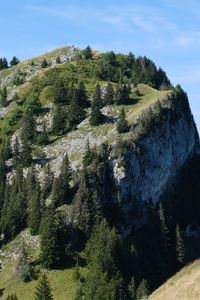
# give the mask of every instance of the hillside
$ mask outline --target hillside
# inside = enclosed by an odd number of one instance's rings
[[[193,263],[188,266],[187,266],[170,279],[162,286],[152,294],[149,298],[151,300],[159,300],[163,299],[168,300],[172,300],[170,299],[176,300],[180,299],[185,300],[189,300],[189,299],[193,300],[200,299],[200,287],[199,283],[200,275],[200,264],[199,260],[198,260]]]
[[[99,299],[104,300],[127,299],[138,300],[147,295],[187,263],[198,257],[199,243],[197,239],[194,249],[191,245],[191,237],[186,235],[186,227],[191,226],[198,227],[199,214],[199,138],[186,94],[180,86],[173,87],[164,71],[146,57],[135,57],[131,52],[127,55],[112,52],[102,53],[93,50],[89,47],[83,50],[69,46],[23,62],[0,71],[0,216],[0,260],[2,268],[0,274],[0,287],[3,299],[15,292],[20,300],[34,299],[34,292],[39,283],[43,273],[46,273],[55,299]]]

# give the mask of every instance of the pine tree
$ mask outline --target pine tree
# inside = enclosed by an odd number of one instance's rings
[[[114,102],[114,92],[113,87],[111,83],[108,83],[106,87],[104,98],[104,104],[107,105],[112,105]]]
[[[179,267],[184,265],[185,260],[185,248],[183,239],[181,231],[179,225],[177,225],[176,228],[176,257],[177,263]]]
[[[136,300],[139,300],[146,299],[150,293],[147,281],[144,278],[140,283],[137,289],[136,296]]]
[[[47,165],[47,170],[45,174],[44,184],[42,190],[42,194],[44,198],[45,198],[49,196],[52,190],[52,186],[54,177],[53,172],[51,170],[49,162]]]
[[[92,55],[93,57],[91,47],[88,45],[82,52],[84,58],[88,60],[88,59],[92,59]]]
[[[49,64],[48,63],[46,59],[43,59],[42,63],[41,64],[42,69],[43,68],[47,68]]]
[[[56,59],[56,64],[60,64],[61,62],[60,56],[57,56]]]
[[[51,288],[46,275],[44,273],[39,281],[37,286],[35,290],[35,295],[34,299],[37,300],[53,300],[53,296],[51,290]]]
[[[42,214],[41,197],[41,193],[39,184],[37,182],[32,195],[30,200],[29,198],[29,209],[28,224],[29,228],[30,226],[30,231],[31,235],[35,235],[39,234],[39,231]]]
[[[100,86],[97,84],[93,98],[91,109],[91,113],[89,121],[91,126],[96,126],[102,123],[103,119],[103,116],[100,109],[102,107],[101,90]]]
[[[33,142],[35,138],[36,129],[36,125],[35,120],[32,114],[30,112],[26,114],[25,115],[22,122],[22,139],[24,143],[31,142]]]
[[[52,130],[55,135],[62,135],[65,129],[65,116],[61,106],[60,105],[56,105],[53,111],[53,119]]]
[[[164,210],[162,204],[162,203],[159,204],[158,217],[159,215],[160,229],[161,249],[166,260],[170,258],[171,239],[169,230],[165,219]]]
[[[7,93],[7,89],[5,86],[2,91],[0,93],[0,105],[4,107],[6,105],[7,101],[7,95],[8,97]]]
[[[52,209],[47,209],[47,210],[41,224],[41,244],[40,248],[41,250],[40,259],[43,266],[49,269],[50,269],[56,266],[60,260],[60,252],[57,233],[57,228],[56,219],[54,213]]]
[[[118,133],[125,133],[129,131],[128,121],[127,123],[126,118],[125,112],[123,107],[121,110],[121,111],[119,119],[117,123],[117,129]]]
[[[97,224],[92,235],[87,244],[86,249],[86,257],[88,265],[89,271],[87,274],[85,283],[83,287],[85,298],[89,300],[96,299],[124,299],[123,294],[123,284],[121,275],[117,267],[118,256],[116,255],[119,251],[120,239],[115,229],[110,228],[105,220],[102,220],[101,223]]]
[[[60,80],[57,80],[54,86],[54,92],[53,90],[54,98],[54,102],[57,104],[69,104],[68,98],[67,95],[68,91],[66,86],[63,81],[63,80],[58,79]]]
[[[11,61],[10,60],[10,65],[13,66],[17,65],[18,63],[19,65],[20,60],[15,56],[14,55]]]
[[[32,153],[30,142],[23,142],[22,147],[21,156],[20,154],[21,160],[21,162],[24,167],[29,167],[32,163],[32,158],[31,151]]]
[[[136,298],[136,285],[134,277],[132,277],[130,282],[128,286],[128,290],[129,294],[131,300],[135,300]]]
[[[68,111],[68,115],[69,129],[70,129],[77,125],[84,119],[86,114],[85,113],[84,109],[82,107],[79,102],[78,96],[78,92],[75,88],[72,97],[70,106]]]
[[[58,207],[68,202],[70,198],[70,184],[69,184],[71,177],[71,169],[68,157],[68,155],[66,154],[63,160],[61,168],[61,172],[57,179],[56,177],[53,182],[52,193],[52,203],[54,207]]]
[[[21,164],[21,155],[19,141],[17,135],[15,138],[13,149],[13,159],[12,163],[14,168],[15,168]]]
[[[77,96],[79,105],[83,108],[85,108],[89,106],[89,104],[87,92],[85,88],[85,86],[83,82],[84,81],[80,81],[77,89]]]

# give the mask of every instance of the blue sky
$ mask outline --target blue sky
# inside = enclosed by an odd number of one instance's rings
[[[0,57],[5,56],[10,59],[15,54],[22,60],[48,51],[61,46],[73,44],[77,46],[84,47],[89,44],[94,48],[104,51],[109,50],[126,53],[131,51],[137,55],[145,55],[151,58],[157,65],[165,69],[173,84],[179,83],[187,91],[198,128],[200,129],[200,103],[199,98],[200,74],[200,0],[194,0],[142,0],[138,1],[130,0],[119,1],[115,0],[85,0],[56,0],[9,0],[1,2],[1,15],[0,22],[1,34]]]

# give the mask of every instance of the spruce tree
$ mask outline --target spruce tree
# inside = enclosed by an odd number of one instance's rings
[[[60,64],[61,62],[60,56],[57,56],[56,59],[56,64]]]
[[[56,135],[62,135],[65,129],[65,124],[66,122],[64,113],[61,106],[60,105],[56,105],[54,108],[53,113],[53,117],[52,132]]]
[[[94,231],[89,240],[86,247],[86,257],[88,265],[89,271],[87,274],[85,283],[83,287],[84,294],[86,299],[90,300],[95,299],[124,299],[123,294],[123,287],[122,277],[118,269],[117,265],[118,259],[117,254],[119,250],[120,239],[115,229],[110,228],[105,220],[103,220],[98,224],[96,225]]]
[[[57,80],[54,87],[54,102],[57,104],[69,104],[67,96],[68,91],[66,86],[63,81],[63,80],[58,79],[60,80]]]
[[[137,289],[136,296],[136,300],[139,300],[146,299],[150,293],[147,281],[144,278],[140,283]]]
[[[15,168],[21,164],[21,157],[20,146],[19,141],[17,136],[16,135],[13,147],[13,158],[12,163],[14,168]]]
[[[53,300],[53,296],[52,294],[50,285],[48,280],[46,274],[43,274],[40,280],[39,281],[37,286],[36,286],[34,299],[37,300]]]
[[[7,101],[7,95],[8,97],[7,93],[7,89],[5,86],[2,91],[0,93],[0,105],[4,107],[6,105]]]
[[[48,63],[46,59],[43,59],[42,63],[41,64],[42,69],[43,68],[47,68],[49,64]]]
[[[134,277],[132,277],[130,282],[128,286],[128,292],[131,300],[135,300],[136,298],[136,285]]]
[[[61,168],[61,172],[58,178],[54,178],[52,190],[52,202],[53,206],[57,208],[58,207],[68,202],[70,198],[70,185],[71,173],[71,169],[68,157],[68,155],[66,154],[63,160]]]
[[[93,99],[91,107],[91,113],[89,121],[91,126],[96,126],[101,124],[103,120],[103,116],[100,109],[102,107],[101,90],[100,86],[97,84],[94,95],[93,94]]]
[[[176,228],[176,257],[177,263],[179,267],[183,266],[183,265],[185,261],[185,248],[183,239],[181,231],[179,225],[177,225]]]
[[[20,60],[15,56],[14,55],[11,61],[10,60],[10,65],[13,66],[17,65],[18,63],[19,65]]]
[[[92,59],[92,55],[93,57],[91,47],[88,45],[82,52],[84,59],[89,60],[87,59]]]
[[[32,114],[33,113],[27,112],[29,113],[26,113],[23,119],[22,124],[22,139],[24,143],[30,142],[32,143],[34,141],[36,132],[36,125],[35,120]]]
[[[32,153],[30,142],[26,141],[28,142],[23,142],[22,147],[21,156],[20,154],[21,160],[21,162],[24,167],[29,167],[32,163],[32,158],[31,151]]]
[[[35,235],[39,234],[39,231],[42,214],[41,197],[41,193],[39,183],[37,183],[32,194],[31,199],[29,199],[29,210],[28,223],[28,227],[29,225],[31,235]]]
[[[46,212],[41,224],[41,243],[40,248],[41,250],[40,259],[43,266],[49,269],[53,268],[57,266],[59,261],[60,261],[60,254],[59,256],[60,251],[59,246],[57,232],[57,228],[56,219],[53,210],[49,208]]]
[[[71,101],[71,103],[69,107],[68,114],[68,121],[69,129],[73,128],[74,127],[80,123],[85,117],[85,112],[82,106],[80,105],[78,97],[78,92],[75,88],[73,94]]]
[[[162,204],[160,202],[158,212],[160,229],[160,233],[161,249],[162,252],[166,261],[170,258],[171,244],[171,239],[170,234],[166,221],[164,211]]]
[[[117,123],[117,129],[118,133],[125,133],[129,131],[128,121],[127,123],[126,118],[125,112],[123,107],[121,110],[121,111],[119,119]]]
[[[112,105],[114,102],[114,92],[113,87],[111,83],[108,83],[106,87],[104,98],[104,104],[107,105]]]
[[[85,86],[83,82],[84,81],[80,81],[78,86],[77,91],[78,102],[81,107],[84,108],[88,107],[89,105],[88,97],[87,92],[85,88]]]

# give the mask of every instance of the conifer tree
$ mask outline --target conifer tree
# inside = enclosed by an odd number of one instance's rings
[[[24,117],[23,119],[22,126],[22,139],[24,143],[31,142],[33,142],[35,138],[36,126],[35,120],[33,116],[29,111]]]
[[[13,159],[12,163],[14,168],[15,168],[21,164],[21,155],[19,141],[17,136],[16,135],[13,147]]]
[[[77,96],[79,105],[83,108],[85,108],[89,106],[89,104],[87,92],[85,88],[85,86],[83,82],[84,81],[80,81],[77,89]]]
[[[81,105],[80,105],[78,97],[78,92],[75,88],[73,94],[71,101],[71,103],[69,107],[68,113],[68,117],[69,129],[70,129],[79,124],[85,117],[85,112]]]
[[[53,268],[53,267],[57,266],[58,263],[60,259],[60,257],[59,253],[60,253],[58,240],[56,219],[54,213],[52,209],[47,209],[47,210],[41,224],[41,244],[40,248],[41,250],[40,259],[43,266],[49,269]]]
[[[21,158],[21,162],[24,167],[29,167],[32,163],[31,147],[30,142],[26,141],[28,142],[23,142],[22,147],[21,155],[20,156]]]
[[[56,64],[60,64],[61,62],[60,56],[57,56],[56,59]]]
[[[93,233],[87,244],[86,249],[86,255],[89,271],[87,274],[85,283],[83,288],[86,299],[90,300],[95,299],[123,299],[122,277],[117,267],[117,263],[118,259],[116,255],[119,250],[120,239],[115,229],[110,228],[105,220],[103,220],[98,224],[96,225]]]
[[[112,105],[114,102],[114,92],[113,87],[111,83],[108,83],[106,87],[104,98],[104,104],[107,105]]]
[[[144,278],[140,283],[137,289],[136,296],[136,300],[139,300],[146,299],[150,293],[147,281]]]
[[[134,277],[132,277],[130,282],[128,286],[128,292],[131,300],[135,300],[136,298],[136,285]]]
[[[103,116],[100,109],[102,107],[101,90],[99,85],[97,84],[93,98],[92,104],[91,107],[91,113],[89,121],[91,126],[96,126],[102,123],[103,119]]]
[[[46,59],[43,59],[42,63],[41,64],[42,69],[43,68],[47,68],[49,64],[48,63]]]
[[[29,210],[28,223],[28,227],[29,225],[31,235],[35,235],[39,234],[39,231],[42,214],[41,197],[41,193],[39,184],[37,183],[34,189],[34,191],[31,197],[31,199],[29,199]]]
[[[18,65],[20,61],[19,60],[16,56],[13,56],[12,60],[10,61],[10,65],[13,66],[17,65],[17,63]]]
[[[91,47],[88,45],[82,52],[84,58],[88,60],[88,59],[92,59],[92,55],[93,57]]]
[[[129,128],[128,123],[126,120],[126,118],[124,108],[122,108],[121,111],[119,119],[117,123],[117,129],[118,133],[124,133],[128,132]]]
[[[158,215],[159,217],[160,227],[160,231],[161,237],[160,235],[161,243],[161,249],[166,260],[168,260],[170,256],[171,241],[170,234],[165,218],[164,211],[162,204],[161,202],[159,205]]]
[[[64,132],[65,128],[65,118],[64,113],[60,105],[56,105],[54,108],[53,113],[53,119],[52,130],[55,135],[60,135]]]
[[[184,265],[185,260],[185,248],[183,239],[181,231],[179,225],[177,225],[176,228],[176,257],[177,263],[179,267]]]
[[[54,177],[53,172],[51,170],[49,162],[47,165],[47,170],[45,174],[45,178],[44,183],[42,190],[43,197],[45,198],[49,196],[52,190],[52,186]]]
[[[54,102],[59,105],[62,104],[69,104],[67,96],[68,91],[66,86],[63,81],[59,79],[60,80],[57,80],[54,86]]]
[[[4,107],[6,105],[7,101],[7,95],[8,97],[7,93],[7,89],[5,86],[2,91],[0,93],[0,105]]]
[[[61,172],[58,178],[54,178],[52,190],[52,202],[53,206],[57,208],[58,207],[68,202],[70,198],[70,185],[71,173],[71,169],[68,157],[68,155],[66,154],[63,160],[61,168]]]
[[[39,281],[37,286],[36,286],[34,299],[37,300],[53,300],[53,296],[52,294],[50,285],[46,275],[44,273]]]

